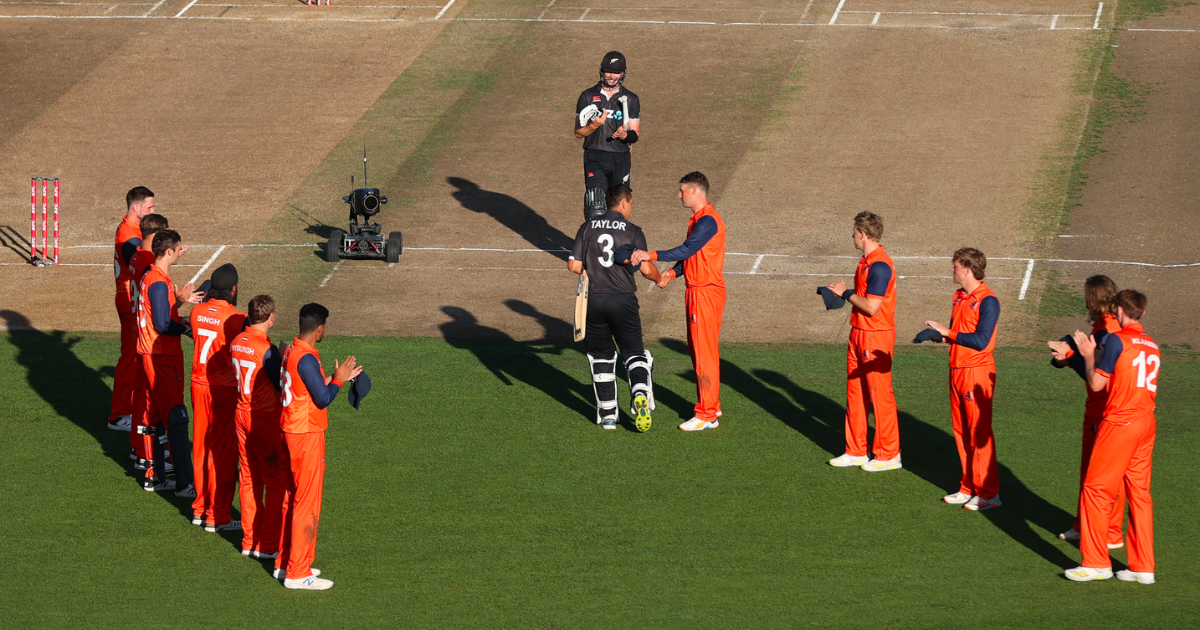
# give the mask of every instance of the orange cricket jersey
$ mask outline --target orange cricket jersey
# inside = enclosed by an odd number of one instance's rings
[[[725,287],[723,276],[723,265],[725,254],[726,235],[723,220],[715,210],[713,204],[709,203],[700,212],[691,214],[688,226],[688,234],[690,235],[698,219],[704,216],[710,216],[716,221],[718,228],[717,233],[696,253],[683,261],[684,274],[687,287],[712,286]]]
[[[191,382],[219,386],[236,386],[237,382],[230,356],[229,342],[241,333],[246,316],[226,301],[214,299],[195,306],[190,313],[189,320],[193,333],[194,343]]]
[[[1107,406],[1104,411],[1104,421],[1127,423],[1154,412],[1157,387],[1157,378],[1161,362],[1159,347],[1138,322],[1134,322],[1105,338],[1104,353],[1095,369],[1099,373],[1109,377]]]
[[[893,261],[884,250],[883,246],[879,246],[868,255],[861,257],[855,273],[854,288],[857,296],[882,298],[882,304],[874,316],[869,316],[857,307],[852,308],[850,322],[852,327],[867,331],[886,331],[895,329],[895,321],[896,293],[895,289],[896,275]],[[891,274],[885,289],[881,295],[869,291],[868,281],[871,268],[876,263],[886,264]]]
[[[998,297],[983,281],[975,291],[968,295],[961,287],[955,294],[950,327],[952,334],[975,332],[980,319],[980,305],[986,297]],[[951,343],[949,364],[951,368],[994,367],[995,363],[993,353],[998,333],[998,327],[993,333],[986,347],[980,351],[957,343]]]
[[[136,286],[132,277],[121,255],[122,245],[132,239],[142,239],[142,234],[139,223],[125,218],[117,228],[115,240],[114,265],[114,273],[118,306],[122,307],[131,304],[132,296]]]
[[[252,328],[247,328],[229,344],[230,364],[236,371],[238,393],[237,410],[249,414],[254,433],[258,433],[263,429],[279,431],[283,408],[280,393],[264,370],[264,359],[273,346],[267,334]]]
[[[156,257],[154,252],[138,249],[131,258],[128,266],[129,274],[129,286],[131,298],[130,307],[130,312],[137,316],[140,287],[140,282],[146,271],[154,264]]]
[[[1087,393],[1085,404],[1085,421],[1098,422],[1102,419],[1104,411],[1107,406],[1108,394],[1107,388],[1099,391],[1094,391],[1085,385]],[[1102,321],[1094,323],[1092,333],[1094,335],[1103,330],[1110,334],[1118,332],[1121,327],[1115,316],[1104,314]]]
[[[288,347],[284,354],[281,373],[282,403],[281,430],[286,433],[303,433],[324,432],[328,427],[327,410],[318,408],[313,402],[310,395],[299,374],[298,367],[300,360],[307,355],[312,355],[320,362],[319,353],[315,348],[298,338],[294,338],[292,345]],[[325,376],[321,367],[321,375]]]
[[[170,317],[173,321],[180,322],[175,287],[169,276],[158,267],[153,265],[148,268],[139,284],[137,311],[138,337],[137,352],[141,354],[182,355],[181,340],[179,336],[161,335],[154,329],[148,291],[151,286],[157,282],[165,282],[168,287],[168,295],[170,306]]]

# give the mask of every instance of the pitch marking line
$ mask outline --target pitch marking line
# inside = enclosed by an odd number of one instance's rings
[[[182,16],[194,5],[199,1],[197,0],[190,0],[192,1],[181,10],[173,17],[178,18]]]
[[[199,277],[213,264],[218,257],[227,247],[223,245],[217,249],[207,261],[196,273],[189,282],[194,284]]]
[[[318,288],[324,288],[328,282],[333,276],[341,265],[343,261],[339,260],[334,267],[326,277],[319,283]]]
[[[1093,25],[1093,30],[1098,30],[1100,26],[1100,22],[1104,5],[1101,1],[1098,5],[1097,11],[1095,15],[1095,19]]]
[[[433,19],[435,21],[441,18],[446,12],[455,2],[457,0],[449,0],[449,2],[441,8],[441,9]]]
[[[846,0],[840,0],[834,13],[828,24],[831,25],[835,25],[837,19],[842,10]]]

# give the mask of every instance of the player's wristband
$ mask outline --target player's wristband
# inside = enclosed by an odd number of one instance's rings
[[[855,293],[853,289],[848,289],[842,293],[841,296],[844,300],[848,300],[851,296],[855,295]]]
[[[638,135],[636,131],[629,128],[626,132],[626,137],[622,141],[626,144],[632,144],[638,142]]]
[[[331,379],[331,384],[338,386],[339,388],[343,386],[344,385],[344,381],[335,377]]]

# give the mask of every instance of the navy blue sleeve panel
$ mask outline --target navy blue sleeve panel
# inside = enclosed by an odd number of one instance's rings
[[[694,255],[716,235],[718,228],[716,220],[709,216],[705,216],[697,220],[691,233],[681,246],[668,250],[661,250],[657,252],[657,261],[682,261]]]
[[[270,344],[263,358],[263,369],[276,389],[281,389],[280,381],[282,361],[281,354],[275,344]]]
[[[872,264],[869,269],[867,279],[867,283],[866,296],[884,298],[886,295],[887,288],[892,278],[892,269],[885,263],[881,261]]]
[[[1119,336],[1114,334],[1107,334],[1102,342],[1103,354],[1095,366],[1096,371],[1101,371],[1111,377],[1115,370],[1117,361],[1123,349],[1123,344]]]
[[[683,268],[682,261],[680,261],[671,269],[675,274],[675,278],[680,278],[684,277],[684,272]]]
[[[331,382],[327,387],[322,376],[319,363],[315,356],[309,354],[300,359],[297,370],[314,404],[321,410],[327,407],[334,401],[341,387]]]
[[[1084,358],[1078,353],[1074,353],[1067,359],[1067,366],[1074,370],[1080,377],[1086,380],[1086,368]]]
[[[980,314],[976,330],[971,333],[957,333],[955,343],[977,350],[983,350],[990,342],[994,333],[1000,313],[1000,307],[997,297],[989,296],[983,299],[980,305]]]
[[[187,332],[187,327],[181,323],[171,319],[170,314],[171,310],[169,298],[170,288],[165,282],[160,281],[153,283],[148,290],[154,329],[160,334],[175,336],[181,336]]]
[[[121,256],[126,266],[130,263],[131,259],[134,254],[142,244],[142,240],[138,238],[132,238],[121,245]]]

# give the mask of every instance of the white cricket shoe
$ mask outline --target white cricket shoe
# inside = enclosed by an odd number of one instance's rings
[[[1073,541],[1080,540],[1081,536],[1080,532],[1076,530],[1073,527],[1062,533],[1058,534],[1058,539],[1066,541]]]
[[[109,421],[106,426],[111,430],[127,432],[131,432],[132,420],[132,416],[128,414],[119,416],[115,421]]]
[[[985,499],[978,496],[973,497],[963,505],[965,509],[973,511],[982,511],[1002,506],[1002,504],[998,494],[990,499]]]
[[[144,490],[155,492],[174,491],[176,488],[176,483],[174,480],[168,479],[156,483],[152,478],[148,478],[143,481],[142,486]]]
[[[1116,543],[1107,543],[1107,548],[1110,550],[1119,549],[1125,547],[1124,541]]]
[[[188,486],[175,492],[176,496],[187,498],[196,498],[197,495],[193,484],[188,484]]]
[[[873,459],[861,466],[862,470],[869,472],[879,472],[900,469],[902,468],[900,455],[890,460],[883,460]]]
[[[956,492],[945,496],[941,499],[946,503],[953,505],[962,505],[968,503],[973,498],[972,495],[960,492]]]
[[[615,416],[609,416],[602,419],[601,424],[602,428],[609,430],[615,430],[618,425],[617,420]]]
[[[693,418],[679,425],[678,428],[683,431],[700,431],[710,429],[714,429],[719,427],[719,423],[716,419],[709,421],[702,420],[698,418],[694,417]]]
[[[226,531],[238,531],[242,530],[242,524],[240,520],[232,520],[226,523],[218,525],[214,524],[207,524],[204,526],[204,530],[209,533],[214,533]]]
[[[1137,572],[1129,570],[1121,570],[1116,573],[1116,576],[1120,581],[1133,582],[1150,585],[1155,583],[1154,572]]]
[[[860,467],[870,462],[867,456],[852,456],[848,454],[844,454],[828,461],[829,465],[836,467]]]
[[[286,569],[281,568],[277,568],[272,571],[272,577],[278,580],[283,580],[286,576]],[[313,577],[319,577],[321,574],[321,570],[314,568],[310,568],[311,573]]]
[[[1073,581],[1080,582],[1110,579],[1113,575],[1111,568],[1094,568],[1080,566],[1067,570],[1064,574],[1066,578]]]
[[[251,557],[257,559],[274,559],[279,556],[279,552],[267,553],[259,551],[243,549],[241,553],[245,556]]]
[[[200,526],[204,525],[204,521],[203,516],[194,515],[191,520],[191,524],[195,526]]]
[[[312,576],[300,579],[289,579],[285,578],[283,582],[284,586],[289,589],[314,590],[326,590],[333,587],[334,583],[330,580]]]

